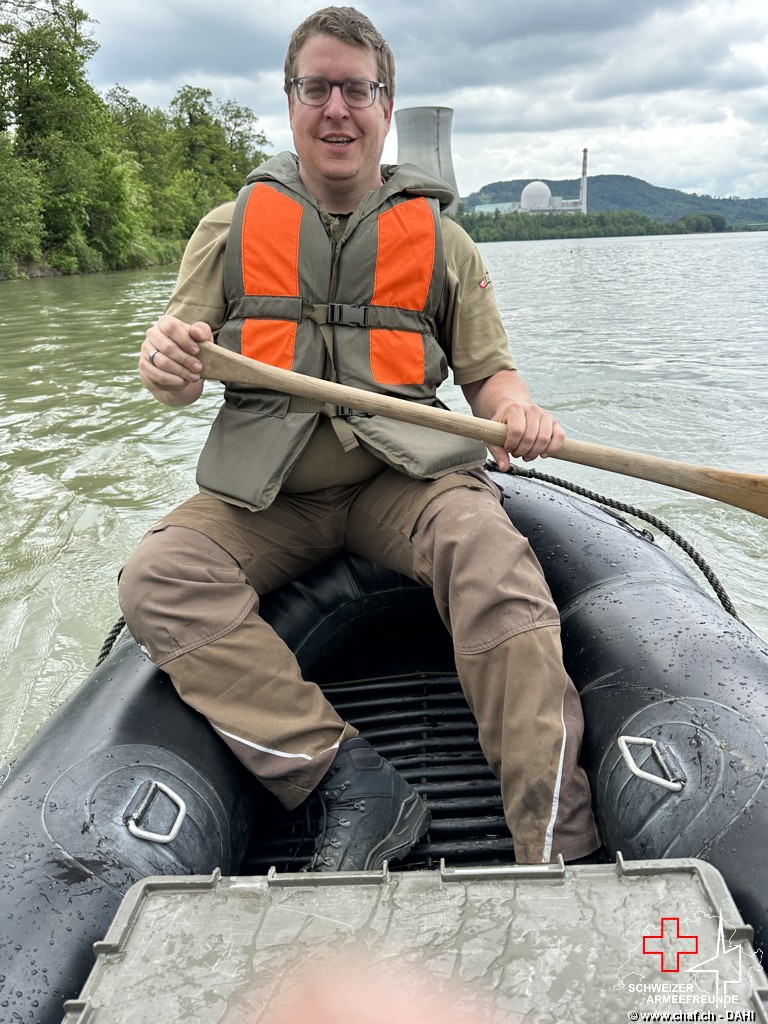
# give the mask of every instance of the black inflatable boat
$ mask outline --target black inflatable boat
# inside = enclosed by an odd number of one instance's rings
[[[721,871],[746,922],[755,928],[755,946],[768,948],[768,806],[766,795],[768,712],[768,650],[764,642],[729,614],[644,532],[598,506],[522,476],[498,476],[510,518],[531,540],[561,612],[566,665],[582,695],[586,721],[583,762],[590,775],[601,830],[609,852],[631,860],[686,857],[706,860]],[[286,814],[249,777],[202,719],[180,702],[168,680],[124,633],[102,663],[21,754],[0,788],[0,1016],[3,1021],[59,1024],[65,1000],[77,994],[93,964],[92,943],[104,936],[127,888],[149,875],[253,873],[296,870],[309,857],[312,807]],[[426,795],[434,818],[429,834],[397,869],[511,862],[513,849],[503,818],[498,785],[486,766],[455,673],[449,640],[425,588],[356,558],[343,556],[267,597],[262,612],[295,651],[306,676],[319,682],[346,717]]]

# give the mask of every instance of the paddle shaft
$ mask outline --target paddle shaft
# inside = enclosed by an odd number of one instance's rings
[[[213,344],[200,343],[200,359],[203,364],[203,377],[275,390],[291,395],[348,408],[370,415],[378,415],[479,440],[488,445],[504,446],[507,428],[500,423],[424,405],[280,369],[237,354]],[[711,498],[768,518],[768,476],[690,464],[567,438],[553,458],[651,481]]]

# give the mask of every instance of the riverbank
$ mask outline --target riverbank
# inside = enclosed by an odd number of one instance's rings
[[[470,208],[460,210],[454,217],[475,242],[502,242],[631,237],[667,235],[716,234],[734,232],[768,230],[768,224],[739,227],[730,226],[720,214],[690,214],[670,222],[657,220],[631,209],[583,214],[579,212],[565,213],[477,212]]]
[[[32,280],[93,274],[113,273],[114,271],[101,268],[69,270],[58,268],[44,262],[17,261],[15,265],[15,273],[9,276],[0,273],[0,283],[17,280]],[[181,239],[176,241],[163,240],[152,246],[150,252],[145,249],[142,254],[143,258],[117,270],[135,270],[150,270],[178,264],[181,260],[187,240]]]
[[[721,218],[706,216],[687,217],[671,224],[664,224],[632,211],[610,213],[543,215],[518,214],[486,214],[460,211],[453,218],[477,242],[565,240],[572,239],[638,237],[653,235],[730,233],[737,230],[721,223]],[[182,239],[176,241],[156,240],[151,252],[145,249],[136,260],[117,270],[148,270],[180,263],[187,241]],[[66,270],[51,266],[44,262],[18,261],[15,276],[0,275],[0,282],[23,279],[37,279],[114,272],[106,269]],[[754,225],[738,230],[748,232],[768,231],[768,225]]]

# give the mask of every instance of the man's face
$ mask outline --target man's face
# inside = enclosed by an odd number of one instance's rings
[[[371,107],[361,109],[347,107],[338,88],[333,88],[326,104],[320,108],[300,103],[293,89],[289,97],[290,122],[302,180],[313,194],[335,213],[351,212],[365,193],[380,185],[380,162],[385,139],[390,127],[393,103],[385,95],[386,106],[382,104],[380,92]],[[317,76],[336,81],[357,78],[378,81],[376,57],[371,49],[347,44],[329,35],[316,35],[309,38],[298,53],[297,77]]]

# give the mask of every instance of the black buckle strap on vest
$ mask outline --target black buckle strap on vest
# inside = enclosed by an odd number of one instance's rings
[[[338,324],[346,326],[360,327],[367,328],[369,325],[368,319],[369,307],[351,304],[341,303],[328,303],[328,317],[327,322],[330,324]]]

